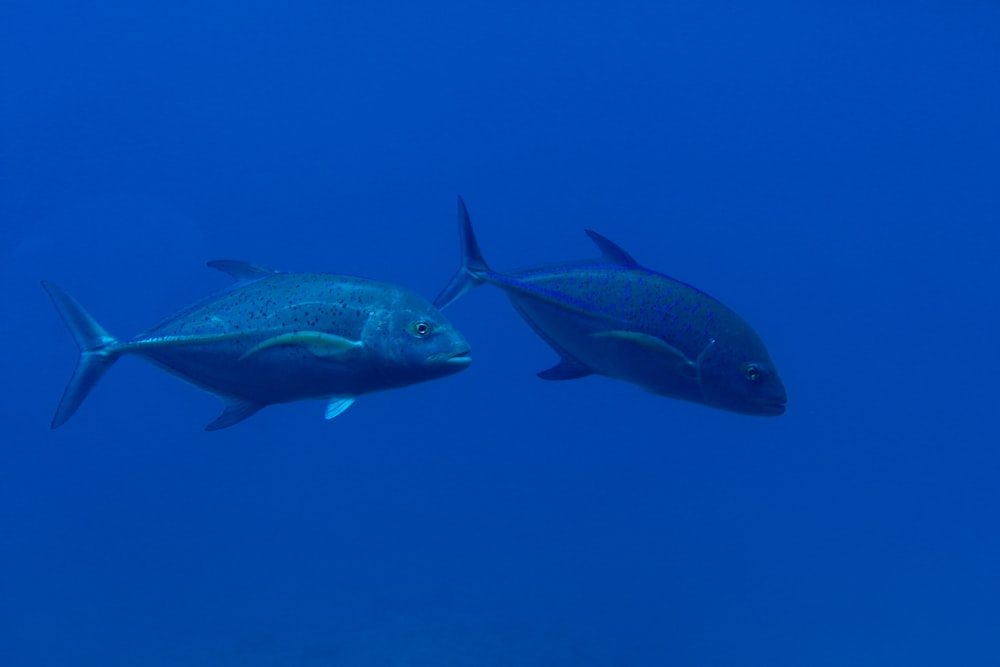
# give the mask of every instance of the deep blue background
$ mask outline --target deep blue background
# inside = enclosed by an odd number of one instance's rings
[[[998,435],[1000,184],[1000,7],[992,2],[828,2],[640,3],[597,9],[574,3],[322,3],[290,10],[273,3],[3,3],[0,19],[0,245],[3,256],[0,484],[0,662],[4,665],[853,665],[1000,665],[1000,439]],[[228,281],[202,263],[230,256],[284,269],[353,273],[395,281],[433,298],[457,266],[454,198],[465,195],[488,259],[498,270],[595,255],[581,228],[597,228],[647,265],[712,292],[747,318],[765,338],[790,392],[789,412],[778,419],[754,419],[660,398],[603,378],[547,384],[533,375],[556,360],[492,287],[477,290],[447,311],[474,346],[474,366],[453,378],[367,398],[329,424],[317,402],[275,407],[221,433],[201,431],[220,409],[219,401],[134,358],[117,364],[70,423],[56,432],[47,427],[77,352],[37,280],[56,280],[114,333],[127,337]]]

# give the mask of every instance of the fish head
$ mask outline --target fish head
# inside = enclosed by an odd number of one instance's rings
[[[697,362],[701,387],[706,403],[722,409],[745,414],[761,416],[776,416],[785,413],[787,398],[786,391],[767,350],[757,336],[752,334],[728,340],[712,339],[700,355]]]
[[[372,313],[364,332],[365,345],[378,367],[382,376],[390,380],[391,384],[405,385],[451,375],[469,366],[472,360],[469,356],[470,346],[462,334],[435,307],[421,301],[416,303],[394,308],[377,310]]]

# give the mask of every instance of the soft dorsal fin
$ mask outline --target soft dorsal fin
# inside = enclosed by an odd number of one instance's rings
[[[628,253],[616,244],[600,234],[590,229],[585,229],[586,234],[593,240],[600,250],[604,258],[617,265],[632,266],[638,266],[638,262]]]
[[[217,269],[228,274],[239,282],[253,280],[273,275],[278,272],[270,269],[250,263],[236,260],[214,260],[207,263],[209,267]]]

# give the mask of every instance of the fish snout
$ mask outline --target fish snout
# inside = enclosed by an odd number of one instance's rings
[[[787,400],[787,395],[782,387],[780,391],[774,393],[770,396],[761,396],[757,402],[758,414],[766,416],[777,416],[785,413]]]

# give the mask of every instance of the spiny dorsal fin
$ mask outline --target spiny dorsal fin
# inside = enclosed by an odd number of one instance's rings
[[[236,260],[214,260],[207,263],[209,267],[217,269],[228,274],[239,282],[253,280],[273,275],[278,272],[270,269],[250,263]]]
[[[617,265],[630,266],[638,266],[638,262],[628,253],[616,244],[600,234],[590,229],[585,229],[586,234],[593,240],[600,250],[604,258]]]

